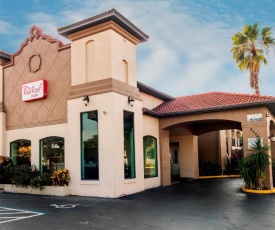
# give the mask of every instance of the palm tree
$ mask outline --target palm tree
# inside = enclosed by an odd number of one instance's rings
[[[265,55],[267,55],[269,50],[275,43],[274,39],[271,35],[271,27],[264,27],[261,31],[261,35],[259,34],[258,23],[253,24],[255,25],[246,25],[242,32],[238,32],[232,37],[233,45],[231,51],[233,54],[233,58],[236,62],[240,70],[248,70],[249,72],[250,83],[250,87],[255,90],[255,94],[258,95],[260,94],[259,87],[259,73],[261,64],[267,64],[267,60]]]

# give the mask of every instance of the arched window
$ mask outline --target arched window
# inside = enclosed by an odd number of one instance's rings
[[[86,81],[89,82],[94,81],[96,80],[96,76],[95,59],[95,42],[92,40],[91,40],[86,43]]]
[[[10,143],[10,156],[13,161],[14,164],[17,165],[31,165],[31,141],[29,140],[21,139]]]
[[[144,156],[144,176],[145,178],[156,177],[158,176],[157,154],[157,139],[151,136],[144,136],[143,138]]]
[[[128,62],[126,60],[122,60],[122,81],[128,84],[129,83],[128,74]]]
[[[47,172],[51,173],[57,170],[64,169],[64,152],[65,154],[64,147],[64,138],[60,137],[52,136],[53,137],[48,137],[41,140],[40,141],[40,170],[42,173]]]

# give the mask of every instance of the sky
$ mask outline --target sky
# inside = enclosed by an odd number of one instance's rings
[[[267,26],[271,27],[275,37],[275,19],[274,15],[275,5],[275,0],[252,0],[248,1],[234,0],[13,0],[0,2],[0,49],[11,54],[16,52],[29,35],[30,28],[35,25],[41,28],[44,34],[50,35],[54,38],[60,39],[64,44],[70,42],[58,34],[57,29],[104,12],[114,8],[150,37],[147,42],[139,44],[136,49],[137,53],[137,67],[136,76],[138,81],[174,97],[190,95],[216,91],[235,93],[254,94],[254,90],[249,87],[249,73],[238,69],[230,51],[233,45],[231,39],[234,34],[242,31],[245,25],[258,22],[260,29]],[[275,96],[275,52],[272,48],[268,55],[268,65],[262,65],[260,72],[260,94]]]

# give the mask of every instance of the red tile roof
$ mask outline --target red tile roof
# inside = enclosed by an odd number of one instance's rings
[[[172,113],[192,111],[213,108],[219,108],[237,105],[241,105],[261,102],[274,101],[275,103],[275,97],[271,96],[260,96],[248,94],[229,93],[223,92],[210,92],[208,93],[199,94],[195,95],[178,97],[173,100],[163,103],[156,107],[152,111],[159,114],[167,114]]]

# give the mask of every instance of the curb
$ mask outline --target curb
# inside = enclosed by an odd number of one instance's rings
[[[221,175],[219,176],[200,176],[199,179],[212,179],[227,178],[240,178],[240,175]]]
[[[255,194],[275,194],[275,189],[269,190],[258,190],[248,189],[244,187],[241,188],[241,189],[243,192]]]

